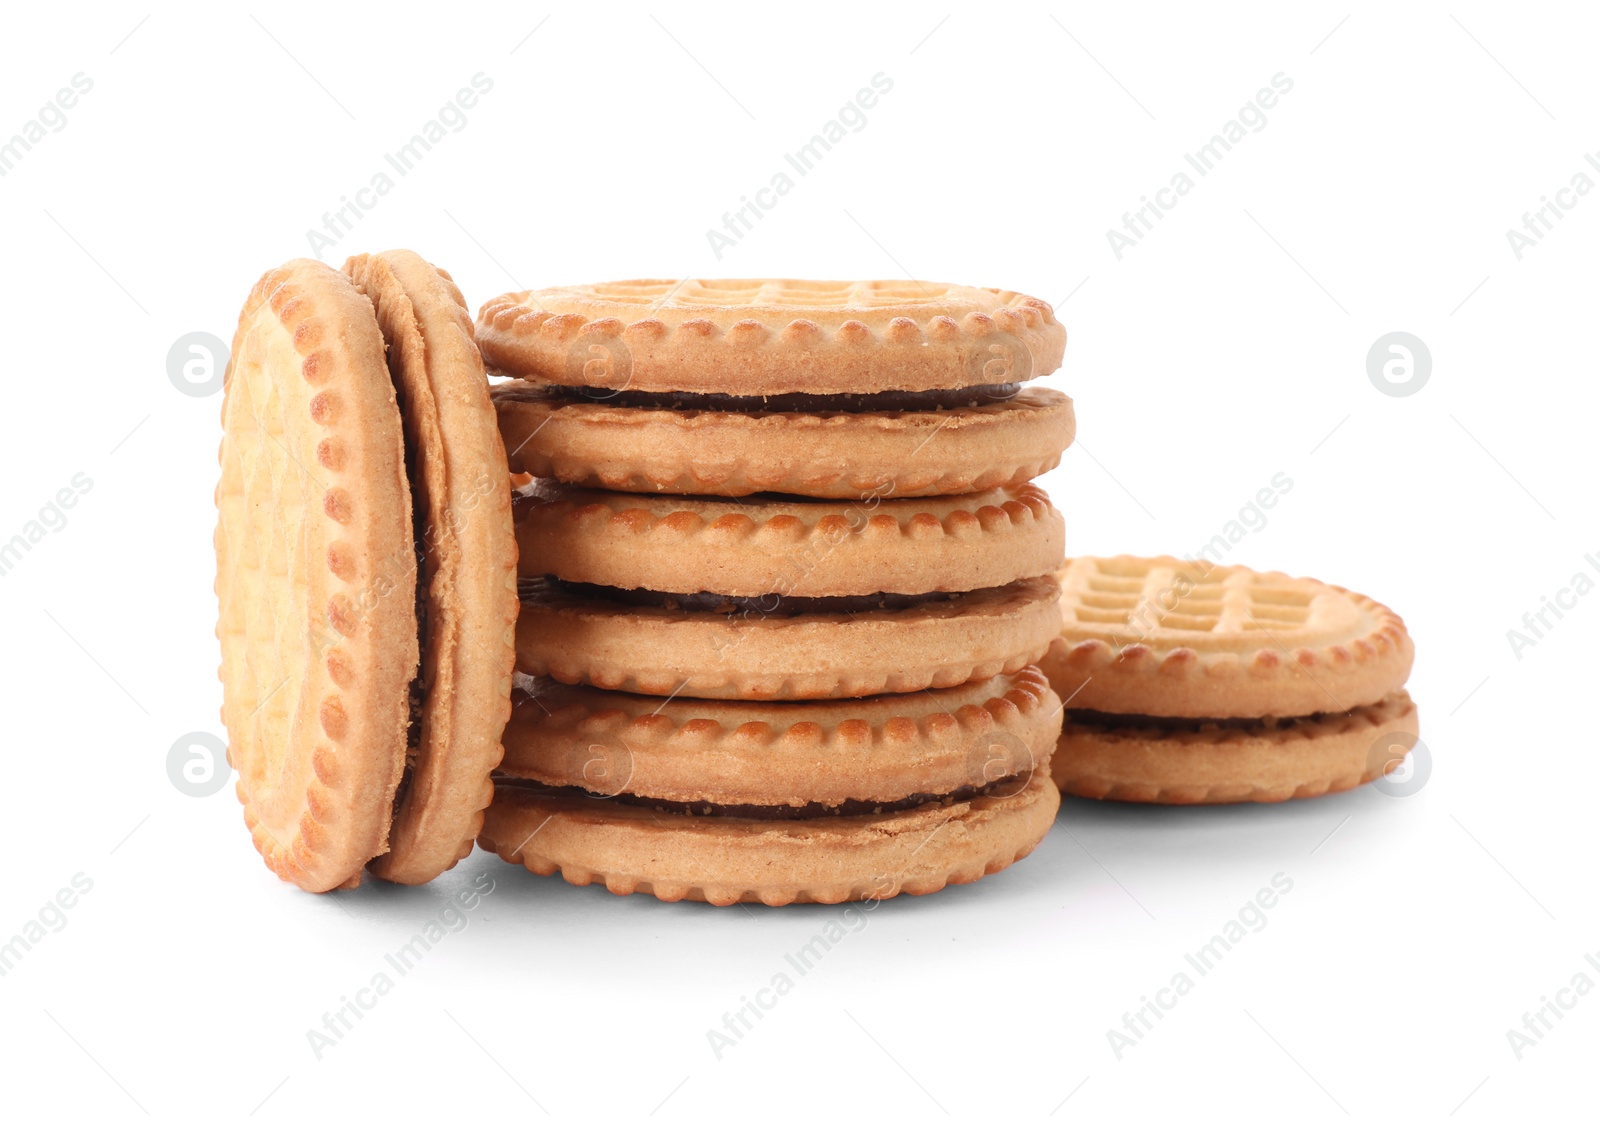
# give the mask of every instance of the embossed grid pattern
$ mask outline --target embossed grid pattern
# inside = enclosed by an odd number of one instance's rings
[[[1068,602],[1079,622],[1126,628],[1144,635],[1158,628],[1227,636],[1252,631],[1272,632],[1317,626],[1311,621],[1313,589],[1283,578],[1258,574],[1246,569],[1210,569],[1203,574],[1218,579],[1201,582],[1199,575],[1176,566],[1132,561],[1098,560],[1067,589]]]
[[[656,280],[617,284],[602,284],[590,288],[593,296],[620,303],[646,305],[661,309],[701,305],[765,307],[782,306],[841,308],[869,308],[879,306],[925,305],[933,310],[945,306],[951,287],[941,284],[900,283],[889,281],[820,282],[797,280],[689,280],[672,281]],[[961,288],[965,300],[970,301],[971,288]]]

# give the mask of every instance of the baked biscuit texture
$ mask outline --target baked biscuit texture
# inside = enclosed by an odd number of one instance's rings
[[[1082,557],[1068,560],[1062,571],[1062,629],[1041,665],[1069,707],[1116,713],[1208,718],[1285,717],[1339,712],[1373,703],[1405,684],[1415,649],[1400,617],[1373,599],[1318,581],[1176,558]]]
[[[225,378],[215,541],[224,710],[239,798],[256,848],[273,871],[310,892],[358,883],[364,863],[382,853],[406,753],[408,687],[417,668],[416,569],[400,417],[372,304],[344,275],[318,262],[301,259],[264,274],[243,306]]]
[[[916,691],[1013,673],[1039,660],[1059,630],[1056,583],[1052,577],[1038,577],[896,609],[841,613],[762,614],[682,611],[663,607],[637,606],[579,595],[538,582],[526,584],[517,635],[517,666],[524,674],[634,693],[728,699],[821,699]]]
[[[661,813],[638,805],[528,787],[502,780],[485,821],[479,845],[542,876],[558,872],[576,886],[602,882],[613,894],[649,893],[664,901],[693,900],[725,905],[743,901],[777,905],[886,899],[902,893],[924,894],[993,874],[1028,854],[1051,828],[1060,796],[1044,768],[1016,791],[877,815],[790,819],[753,819]]]
[[[760,413],[627,407],[553,397],[539,385],[513,380],[493,389],[501,431],[513,470],[572,484],[623,491],[740,496],[766,491],[825,498],[860,499],[958,494],[1022,485],[1056,466],[1076,435],[1072,401],[1058,390],[1029,387],[1007,400],[947,410],[812,413],[786,412]]]
[[[1016,673],[920,694],[818,702],[745,703],[639,696],[540,681],[523,684],[505,738],[507,753],[501,772],[549,785],[575,787],[606,797],[626,793],[667,801],[727,805],[838,807],[852,801],[893,802],[919,794],[948,795],[1027,775],[1047,763],[1061,727],[1060,703],[1037,667]]]
[[[478,318],[478,342],[492,371],[559,384],[656,392],[693,392],[739,395],[908,391],[1015,383],[1052,372],[1061,362],[1067,334],[1046,302],[1010,291],[910,281],[699,280],[636,280],[507,294],[483,305]]]
[[[1069,712],[1051,768],[1061,792],[1090,798],[1168,804],[1216,804],[1248,801],[1274,802],[1347,790],[1396,770],[1418,735],[1418,711],[1407,694],[1401,691],[1347,713],[1267,720],[1236,727],[1209,722],[1176,729],[1146,721],[1081,721]]]
[[[448,276],[412,252],[402,250],[352,257],[343,269],[372,301],[388,350],[389,372],[398,391],[415,504],[417,549],[421,564],[422,654],[418,681],[419,723],[389,835],[389,850],[368,865],[375,875],[412,885],[430,881],[470,851],[493,791],[489,775],[501,757],[500,734],[509,713],[516,615],[516,548],[511,525],[509,479],[483,367],[462,295]]]
[[[520,572],[529,577],[552,575],[564,581],[670,593],[702,592],[751,597],[773,594],[802,597],[959,592],[1005,585],[1020,578],[1046,575],[1059,565],[1064,539],[1064,520],[1041,489],[1031,484],[962,496],[904,500],[820,501],[762,496],[733,500],[700,497],[648,496],[547,486],[517,503],[517,536],[521,547]]]

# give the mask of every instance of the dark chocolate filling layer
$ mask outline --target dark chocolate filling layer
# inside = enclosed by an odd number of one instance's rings
[[[1300,725],[1324,721],[1343,716],[1325,713],[1302,716],[1254,718],[1197,718],[1115,713],[1069,708],[1064,712],[1065,724],[1102,729],[1158,730],[1172,732],[1199,732],[1213,730],[1261,731],[1265,732],[1287,730]]]
[[[646,589],[626,589],[594,584],[563,581],[548,575],[540,582],[523,582],[522,596],[538,599],[540,586],[548,593],[584,599],[611,601],[632,606],[655,607],[672,611],[718,613],[730,615],[794,616],[808,614],[845,614],[900,610],[955,599],[969,594],[961,592],[936,592],[913,594],[879,592],[867,595],[802,597],[773,593],[756,596],[732,596],[708,592],[672,593]]]
[[[540,386],[537,392],[522,389],[497,391],[498,398],[514,400],[550,399],[560,401],[587,402],[618,407],[688,411],[826,413],[852,413],[898,411],[929,411],[976,407],[1012,400],[1022,388],[1020,383],[1013,382],[951,389],[895,390],[871,393],[740,395],[718,393],[662,392],[553,384]]]
[[[931,803],[949,805],[968,800],[980,795],[1007,797],[1020,793],[1029,783],[1031,772],[1004,778],[982,787],[967,787],[945,794],[919,793],[889,801],[848,800],[836,805],[813,802],[802,805],[719,804],[707,801],[680,802],[643,797],[625,793],[608,796],[593,793],[576,786],[544,786],[536,782],[513,779],[525,787],[531,785],[548,796],[607,800],[668,814],[760,820],[799,820],[830,817],[874,816],[909,810]]]

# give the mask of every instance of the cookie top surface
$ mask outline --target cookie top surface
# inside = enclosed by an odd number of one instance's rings
[[[630,494],[545,485],[516,504],[524,576],[553,575],[565,581],[668,593],[714,593],[733,596],[815,597],[972,591],[1048,574],[1059,563],[1064,537],[1064,521],[1043,490],[1033,484],[951,497],[823,501],[765,494],[736,499]]]
[[[419,700],[418,724],[385,853],[368,865],[380,877],[406,883],[426,883],[470,851],[493,791],[489,775],[501,757],[500,735],[510,708],[510,676],[514,655],[516,546],[511,527],[509,475],[484,372],[463,298],[449,277],[409,250],[351,257],[343,269],[372,301],[388,350],[389,371],[398,394],[415,507],[417,553],[420,561],[421,666],[414,692]]]
[[[225,377],[215,542],[225,721],[238,792],[256,847],[272,871],[310,891],[323,891],[358,881],[364,863],[383,851],[406,751],[408,692],[418,658],[411,506],[397,405],[372,304],[342,273],[303,258],[263,275],[244,304]]]
[[[1118,713],[1202,718],[1283,717],[1347,711],[1376,702],[1404,684],[1415,650],[1401,618],[1368,597],[1314,580],[1175,558],[1069,558],[1061,572],[1063,632],[1043,664],[1068,707]]]
[[[1048,759],[1060,728],[1059,702],[1039,669],[1030,666],[1017,673],[925,693],[818,702],[746,703],[633,695],[536,680],[525,682],[507,732],[505,772],[555,786],[576,786],[598,795],[628,794],[670,801],[760,805],[839,805],[849,801],[889,802],[921,794],[943,795],[1028,773]]]
[[[1061,363],[1067,334],[1047,302],[1011,291],[910,281],[703,280],[628,280],[506,294],[483,305],[478,318],[478,342],[492,371],[568,385],[659,392],[748,395],[864,393],[972,387],[1020,382],[1053,372]]]

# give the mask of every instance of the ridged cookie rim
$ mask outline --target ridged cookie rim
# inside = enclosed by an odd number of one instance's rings
[[[607,352],[601,377],[577,383],[655,391],[712,392],[759,391],[867,391],[953,387],[1031,379],[1051,373],[1061,364],[1067,334],[1047,302],[1015,291],[926,282],[966,301],[868,306],[682,304],[671,299],[648,307],[594,296],[597,287],[746,283],[792,286],[905,286],[888,280],[650,280],[638,279],[510,292],[483,303],[476,322],[480,346],[492,372],[547,379],[564,378],[574,352],[588,340]],[[1028,352],[1029,372],[1002,374],[1002,381],[973,380],[968,375],[977,353],[1004,338],[1015,339]],[[608,342],[620,342],[627,350],[626,375],[612,378]],[[960,316],[930,311],[930,305],[948,307]]]
[[[422,704],[422,745],[408,752],[408,766],[390,827],[388,852],[367,862],[368,871],[389,881],[413,885],[429,882],[470,853],[492,792],[490,774],[501,758],[500,733],[509,714],[515,623],[519,610],[516,589],[516,543],[511,521],[509,472],[494,460],[504,452],[465,301],[449,274],[407,249],[352,255],[341,269],[375,305],[392,375],[399,351],[412,345],[422,387],[401,396],[414,498],[426,498],[428,531],[440,558],[428,586],[428,642],[443,670],[428,671],[429,653],[424,650],[420,675],[429,688]],[[431,428],[439,466],[422,466],[429,445],[410,441],[413,430]],[[391,339],[389,318],[405,320],[404,333]],[[433,498],[433,478],[446,489],[444,499]],[[497,672],[494,657],[496,628],[502,651]]]
[[[516,387],[531,383],[515,379],[492,387],[502,433],[513,470],[574,485],[638,493],[744,495],[768,490],[826,498],[911,497],[958,494],[1023,484],[1056,467],[1077,434],[1072,398],[1053,388],[1028,387],[1006,402],[940,412],[754,413],[619,407],[586,402],[515,399]],[[708,448],[724,456],[710,463],[702,455]]]
[[[541,483],[515,504],[520,575],[659,592],[711,592],[732,596],[854,596],[885,592],[916,594],[989,588],[1048,573],[1059,559],[1065,536],[1064,520],[1043,489],[1032,482],[1019,487],[927,499],[873,499],[846,505],[833,500],[768,499],[757,496],[737,499],[631,494]]]
[[[613,894],[647,893],[666,903],[687,899],[724,907],[742,901],[778,906],[802,903],[832,904],[930,893],[997,873],[1031,853],[1051,828],[1059,805],[1059,794],[1047,772],[1040,772],[1018,793],[1005,797],[981,796],[944,806],[936,803],[883,816],[754,821],[663,813],[606,800],[536,798],[530,790],[502,783],[490,808],[478,845],[541,876],[559,872],[571,885],[586,886],[598,880]],[[735,858],[769,857],[780,850],[795,857],[796,864],[821,860],[823,852],[860,860],[869,853],[862,845],[847,842],[851,834],[869,829],[880,845],[915,836],[920,844],[904,856],[909,861],[948,830],[945,840],[971,835],[998,820],[1008,820],[1006,843],[950,865],[925,868],[923,877],[895,876],[866,864],[849,881],[765,883],[715,879],[713,867],[683,855],[724,845],[729,838],[761,841],[763,852],[730,852]],[[548,825],[564,819],[601,828],[610,850],[617,850],[620,830],[661,840],[649,857],[656,875],[607,873],[574,860],[561,862],[527,847]],[[524,837],[519,826],[510,832],[522,842],[505,848],[494,842],[510,808],[529,806],[530,801],[558,809]],[[666,877],[662,861],[678,855],[680,878]],[[814,842],[830,836],[840,843]],[[802,843],[786,843],[798,835]]]
[[[890,802],[921,793],[948,795],[962,788],[982,787],[1016,772],[1031,772],[1047,762],[1060,728],[1060,703],[1040,670],[1030,666],[1014,674],[918,694],[817,702],[747,703],[643,696],[556,683],[525,684],[506,731],[504,775],[611,796],[626,792],[665,801],[764,805],[842,804],[847,801]],[[1022,741],[1028,758],[1012,747],[996,757],[996,734]]]
[[[1053,579],[1039,577],[906,610],[863,613],[736,617],[620,605],[614,602],[567,597],[524,604],[518,627],[518,670],[530,675],[634,693],[747,700],[853,698],[885,693],[904,693],[1013,673],[1039,660],[1056,628]],[[912,651],[912,661],[840,668],[839,654],[871,654],[896,648]],[[560,665],[536,658],[535,632],[561,661]],[[799,654],[813,664],[801,671],[785,671],[780,663]],[[641,650],[665,650],[672,661],[644,663]],[[928,636],[939,642],[939,659],[928,661]]]
[[[306,428],[317,430],[316,457],[323,477],[322,515],[330,525],[326,562],[309,561],[308,568],[326,576],[324,608],[307,605],[310,616],[325,619],[334,642],[307,669],[307,685],[316,686],[318,742],[298,755],[309,759],[309,780],[294,831],[282,837],[269,828],[241,770],[234,788],[255,848],[272,872],[312,893],[358,884],[366,861],[384,849],[405,755],[406,689],[417,662],[417,629],[410,599],[362,610],[357,605],[382,582],[408,594],[415,588],[415,564],[411,549],[411,512],[400,419],[384,358],[382,337],[369,302],[342,273],[316,260],[294,259],[261,275],[242,308],[224,378],[217,527],[214,537],[219,566],[215,589],[222,600],[224,525],[221,490],[227,481],[228,415],[246,337],[265,308],[301,360],[299,376],[315,391],[308,402]],[[395,481],[360,480],[347,470],[352,462],[382,465]],[[379,712],[391,715],[392,739],[385,738]],[[379,494],[389,495],[393,512],[385,518]],[[319,310],[317,301],[332,297],[334,310]],[[223,723],[228,721],[225,659]],[[347,401],[373,400],[354,412]],[[352,791],[365,793],[365,803],[355,804]],[[224,641],[221,607],[216,634]],[[373,562],[391,572],[374,576]],[[387,396],[386,411],[372,411]]]
[[[1062,634],[1041,663],[1061,696],[1076,706],[1116,713],[1185,717],[1297,716],[1348,710],[1354,704],[1375,701],[1404,685],[1414,660],[1415,646],[1400,616],[1373,598],[1315,578],[1167,557],[1085,555],[1067,559],[1056,575],[1062,583]],[[1268,642],[1215,650],[1197,650],[1189,641],[1116,643],[1113,633],[1086,622],[1070,620],[1068,571],[1073,562],[1082,560],[1180,568],[1208,565],[1212,573],[1230,575],[1242,572],[1279,584],[1314,587],[1347,598],[1373,621],[1369,630],[1340,642],[1311,646],[1274,643],[1272,633],[1261,630]]]
[[[1086,798],[1161,804],[1275,803],[1345,791],[1373,781],[1391,769],[1371,765],[1373,742],[1388,733],[1416,735],[1420,732],[1418,707],[1403,689],[1342,715],[1298,720],[1289,728],[1255,731],[1228,729],[1177,731],[1138,726],[1088,725],[1067,720],[1051,762],[1053,780],[1064,794]],[[1335,776],[1323,772],[1302,778],[1295,785],[1266,789],[1247,779],[1242,765],[1230,769],[1241,776],[1203,784],[1129,780],[1130,746],[1149,759],[1176,758],[1194,750],[1219,751],[1247,763],[1310,750],[1320,762],[1344,759],[1349,765]],[[1084,750],[1125,769],[1121,777],[1083,772]]]

